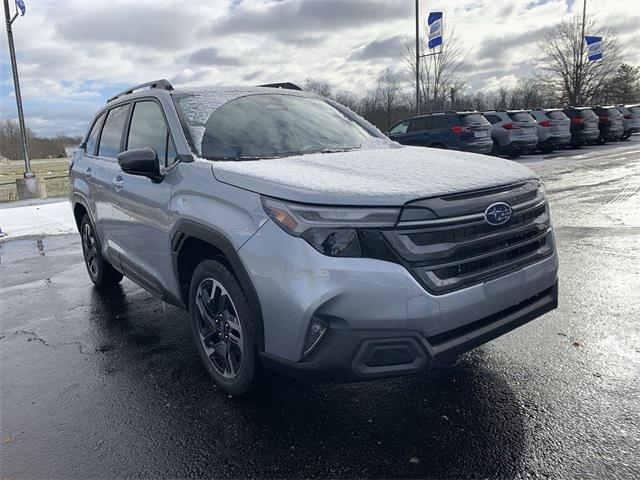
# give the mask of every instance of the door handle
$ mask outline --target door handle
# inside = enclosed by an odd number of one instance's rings
[[[123,188],[124,184],[124,179],[119,175],[112,180],[112,184],[114,187],[116,191],[120,191]]]
[[[92,175],[92,171],[91,167],[87,167],[86,171],[85,172],[85,173],[87,177],[91,177]]]

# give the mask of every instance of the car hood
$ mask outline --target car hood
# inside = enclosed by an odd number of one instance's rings
[[[399,147],[334,153],[315,154],[260,160],[214,162],[212,169],[215,177],[219,181],[264,195],[298,202],[337,205],[376,205],[399,206],[411,200],[507,184],[537,177],[531,170],[515,162],[483,155],[419,147]]]

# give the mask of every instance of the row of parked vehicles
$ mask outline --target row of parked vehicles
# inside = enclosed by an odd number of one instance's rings
[[[557,149],[628,139],[632,133],[640,132],[640,105],[617,106],[573,107],[552,109],[471,111],[460,112],[452,111],[431,112],[398,122],[387,131],[388,137],[402,144],[438,148],[453,149],[485,154],[504,155],[512,158],[539,150],[546,154]]]

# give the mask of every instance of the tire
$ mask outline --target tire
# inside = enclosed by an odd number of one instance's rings
[[[521,153],[519,152],[512,152],[514,153],[509,153],[507,156],[508,159],[516,159],[520,157]]]
[[[226,393],[237,396],[252,390],[257,386],[259,363],[251,313],[248,301],[240,285],[234,275],[222,264],[213,260],[205,260],[197,266],[192,276],[189,292],[189,308],[192,324],[192,330],[198,351],[209,374]]]
[[[499,156],[499,146],[496,140],[494,138],[493,143],[493,147],[491,153],[491,155],[495,156]]]
[[[434,143],[429,146],[429,148],[446,149],[447,149],[446,145],[445,145],[441,143]]]
[[[86,268],[90,278],[96,287],[101,288],[111,288],[119,283],[123,279],[123,274],[116,270],[102,255],[99,241],[95,233],[95,229],[88,215],[86,213],[81,220],[80,229],[83,253]]]

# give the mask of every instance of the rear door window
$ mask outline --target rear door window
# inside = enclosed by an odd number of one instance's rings
[[[105,116],[104,112],[94,123],[90,133],[89,134],[86,141],[85,148],[86,154],[91,155],[95,155],[95,151],[98,140],[100,129]]]
[[[153,148],[157,154],[162,165],[168,165],[172,164],[176,156],[172,138],[166,124],[163,114],[159,105],[153,101],[141,101],[135,103],[130,125],[126,148],[129,149],[148,147]]]
[[[514,121],[519,122],[532,122],[534,121],[532,117],[528,113],[524,112],[518,112],[516,113],[510,113],[508,114],[510,118]]]
[[[420,118],[412,120],[411,121],[409,131],[421,131],[429,129],[429,125],[430,123],[428,118]]]
[[[552,112],[547,112],[547,116],[551,119],[558,120],[566,120],[569,118],[561,111],[550,111]]]
[[[430,129],[440,129],[447,128],[449,125],[449,120],[445,117],[432,117],[428,120],[430,120],[428,127]]]
[[[484,115],[480,114],[470,114],[462,117],[464,125],[469,126],[476,124],[481,124],[479,125],[485,126],[490,124],[488,120],[486,119]]]
[[[105,157],[116,158],[120,150],[122,135],[128,112],[129,104],[125,104],[114,108],[109,111],[103,127],[98,150],[98,156]]]

